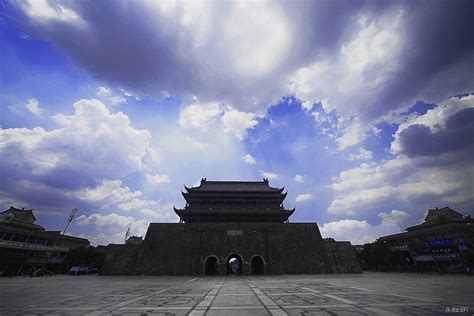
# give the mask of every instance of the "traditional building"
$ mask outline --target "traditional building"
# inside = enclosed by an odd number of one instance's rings
[[[0,274],[11,276],[26,273],[30,273],[34,267],[43,267],[50,270],[58,272],[63,261],[70,250],[79,247],[89,247],[89,242],[87,239],[64,235],[57,231],[48,231],[43,227],[35,223],[36,219],[32,210],[18,209],[10,205],[10,208],[0,214]]]
[[[289,218],[295,210],[284,209],[283,202],[286,196],[284,189],[271,187],[266,178],[262,181],[209,181],[204,178],[198,187],[186,187],[182,193],[186,203],[183,209],[174,209],[180,219],[179,223],[152,223],[149,227],[143,245],[116,245],[111,247],[101,271],[102,274],[140,274],[173,275],[194,274],[221,275],[229,273],[248,274],[309,274],[343,272],[360,272],[355,255],[350,258],[344,255],[345,260],[351,260],[353,264],[348,264],[338,268],[332,267],[340,261],[329,260],[327,250],[316,223],[290,223]],[[334,252],[341,248],[335,247]]]
[[[283,202],[286,197],[287,193],[283,193],[284,188],[274,188],[270,187],[267,179],[261,182],[245,181],[207,181],[204,177],[199,187],[191,188],[185,187],[186,192],[181,192],[187,204],[184,209],[173,209],[180,218],[180,222],[189,223],[217,223],[240,222],[268,222],[281,223],[286,222],[296,209],[286,210],[283,206]]]
[[[375,248],[379,249],[379,258],[370,258],[388,270],[401,270],[447,272],[460,272],[464,271],[466,267],[474,265],[474,220],[469,216],[464,216],[460,213],[448,207],[429,209],[427,214],[423,223],[406,228],[405,232],[400,233],[379,238],[377,242],[379,245]],[[383,245],[389,253],[383,254]]]

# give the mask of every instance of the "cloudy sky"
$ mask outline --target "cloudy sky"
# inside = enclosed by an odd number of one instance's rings
[[[80,209],[69,233],[89,238],[94,245],[122,241],[129,224],[132,234],[144,235],[149,222],[177,222],[172,207],[185,205],[179,190],[197,183],[202,176],[212,180],[258,180],[269,178],[271,186],[285,186],[289,193],[284,206],[297,208],[291,222],[318,222],[323,236],[362,244],[420,222],[428,208],[449,206],[465,214],[473,214],[474,200],[474,37],[474,1],[266,1],[244,2],[66,1],[26,0],[0,2],[0,207],[34,208],[38,223],[49,229],[62,230],[72,207]]]

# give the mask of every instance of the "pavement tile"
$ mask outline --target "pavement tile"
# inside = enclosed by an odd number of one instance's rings
[[[386,273],[365,273],[354,275],[288,275],[276,276],[214,277],[119,276],[113,277],[89,276],[78,277],[60,276],[49,278],[24,278],[0,279],[0,315],[86,315],[90,316],[115,315],[301,315],[473,315],[474,279],[464,276],[430,275]],[[457,309],[456,313],[450,312],[450,308]]]

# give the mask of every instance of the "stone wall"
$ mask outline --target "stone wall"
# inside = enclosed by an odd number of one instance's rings
[[[143,248],[142,245],[125,244],[123,245],[110,245],[106,251],[106,256],[100,272],[101,275],[137,275],[139,271],[138,267],[139,267],[141,257]]]
[[[325,238],[324,241],[327,254],[327,273],[360,273],[362,272],[354,249],[349,241],[336,241],[331,238]]]
[[[235,255],[242,260],[242,273],[246,275],[251,274],[252,268],[251,262],[254,257],[261,257],[264,263],[262,269],[265,274],[307,274],[360,272],[357,260],[349,242],[324,242],[321,236],[316,223],[188,223],[184,224],[152,223],[149,227],[143,245],[115,245],[109,250],[101,274],[108,274],[179,275],[205,275],[206,259],[214,256],[217,260],[215,267],[217,274],[223,275],[227,273],[227,261],[231,255]]]
[[[218,274],[226,274],[227,258],[234,253],[242,257],[244,274],[250,274],[250,263],[253,256],[261,256],[265,263],[265,274],[280,274],[321,273],[325,272],[324,253],[323,242],[316,224],[250,223],[188,223],[184,224],[151,224],[147,233],[141,270],[142,274],[164,274],[168,275],[185,274],[204,274],[206,257],[213,256],[217,257],[218,265]]]
[[[197,223],[176,224],[154,223],[149,226],[143,246],[127,250],[130,245],[115,246],[110,249],[101,274],[189,275],[204,274],[206,258],[210,256],[216,256],[218,263],[217,270],[218,274],[227,274],[227,258],[234,253],[242,259],[242,274],[251,274],[251,258],[258,255],[264,260],[264,274],[314,274],[326,272],[324,246],[317,224],[313,223]]]

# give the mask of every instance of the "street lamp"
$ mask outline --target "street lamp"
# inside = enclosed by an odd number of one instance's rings
[[[63,234],[64,236],[69,225],[75,216],[78,210],[78,208],[73,208],[71,211],[71,212],[68,218],[66,226],[63,232]]]

